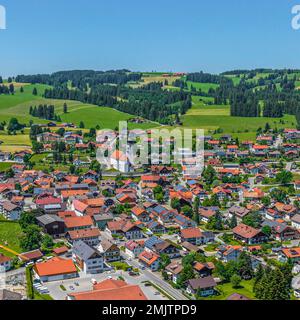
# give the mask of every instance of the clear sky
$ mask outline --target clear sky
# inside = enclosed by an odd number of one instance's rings
[[[88,69],[103,70],[123,68],[139,71],[200,71],[219,72],[231,69],[263,67],[284,68],[282,67],[300,68],[300,30],[296,31],[291,28],[291,9],[293,5],[300,4],[300,0],[153,0],[0,0],[0,5],[6,6],[7,16],[7,30],[0,30],[0,74],[5,76],[18,74],[47,73],[60,70],[77,69]]]

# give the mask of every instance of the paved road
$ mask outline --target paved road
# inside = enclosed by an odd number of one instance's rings
[[[154,283],[160,287],[172,296],[174,299],[179,300],[188,300],[180,291],[174,288],[165,281],[159,277],[159,276],[152,272],[146,269],[142,271],[138,262],[134,260],[131,261],[128,261],[129,264],[136,268],[140,268],[140,273],[145,276],[148,280]],[[128,259],[128,255],[127,255],[123,252],[121,253],[124,259]]]

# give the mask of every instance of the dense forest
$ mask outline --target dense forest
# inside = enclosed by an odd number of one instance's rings
[[[188,81],[203,83],[215,83],[213,84],[227,83],[232,82],[230,79],[223,76],[215,75],[213,74],[205,73],[201,71],[202,72],[190,73],[188,74],[186,78],[187,82]]]
[[[85,89],[86,85],[93,86],[106,83],[113,84],[125,84],[130,81],[137,81],[141,79],[141,73],[132,73],[128,70],[117,70],[105,71],[79,70],[75,70],[73,71],[62,71],[51,74],[25,75],[18,75],[15,80],[17,82],[25,82],[34,84],[37,83],[46,84],[54,86],[57,86],[65,84],[69,82],[73,88]]]

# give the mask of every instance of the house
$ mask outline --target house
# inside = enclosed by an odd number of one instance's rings
[[[243,196],[245,200],[254,201],[259,201],[264,197],[264,193],[261,189],[255,188],[252,190],[246,190],[243,192]]]
[[[207,223],[209,222],[210,218],[214,217],[216,215],[217,211],[209,209],[210,208],[204,208],[204,207],[199,209],[199,216],[202,222]]]
[[[12,267],[12,258],[6,256],[0,253],[0,273],[1,275],[1,271],[4,270],[5,272],[10,270]]]
[[[192,244],[188,242],[183,242],[182,244],[181,242],[181,247],[182,247],[184,252],[186,253],[191,252],[199,253],[203,253],[203,250],[199,248],[199,247]]]
[[[278,252],[279,260],[283,262],[290,260],[295,263],[300,261],[300,247],[296,247],[294,248],[283,248]]]
[[[38,225],[42,228],[44,232],[52,236],[57,237],[65,233],[65,221],[56,215],[52,215],[46,214],[47,215],[43,215],[36,218],[37,222]]]
[[[55,197],[50,194],[46,193],[48,194],[43,194],[39,195],[35,201],[36,207],[42,210],[47,214],[55,214],[60,211],[64,211],[66,207],[65,203],[63,203],[61,199]]]
[[[113,221],[114,218],[112,214],[108,212],[101,214],[97,214],[92,217],[96,226],[101,230],[105,230],[108,222]]]
[[[89,216],[81,216],[77,217],[68,217],[64,219],[64,222],[66,227],[66,231],[78,230],[83,229],[88,229],[92,228],[93,224],[93,221],[91,217]]]
[[[160,223],[157,221],[153,220],[149,222],[146,225],[146,226],[152,233],[157,234],[161,234],[165,233],[166,228]]]
[[[143,222],[149,222],[151,219],[148,213],[144,208],[139,206],[136,206],[131,209],[131,213],[132,217],[136,220],[139,220]]]
[[[255,244],[264,242],[267,240],[267,236],[264,234],[259,230],[249,226],[242,223],[238,225],[232,230],[234,235],[235,239],[239,240],[248,244]]]
[[[35,250],[31,250],[33,251],[25,252],[18,255],[19,259],[25,262],[34,262],[44,257],[43,253],[38,249]]]
[[[118,301],[125,300],[130,301],[147,300],[147,298],[141,289],[138,285],[131,285],[122,280],[108,279],[94,285],[92,291],[81,292],[77,293],[69,293],[67,297],[68,300],[85,300],[98,301],[96,300],[112,301],[116,300]]]
[[[151,251],[145,250],[138,256],[140,263],[153,271],[158,271],[160,264],[160,260],[161,262],[159,255]]]
[[[300,214],[298,214],[294,215],[291,219],[291,223],[292,227],[297,228],[295,229],[300,230]]]
[[[72,256],[74,263],[76,263],[83,272],[87,274],[95,274],[103,272],[104,268],[104,260],[103,256],[99,251],[82,241],[78,241],[73,245],[72,252]]]
[[[52,252],[54,255],[59,256],[67,254],[69,252],[69,248],[67,246],[63,245],[62,247],[58,247],[53,249]]]
[[[283,223],[276,221],[269,221],[267,220],[263,222],[262,227],[267,226],[271,228],[272,235],[276,241],[285,241],[289,240],[298,239],[300,235],[298,231],[295,229],[289,226],[285,223]]]
[[[211,276],[213,271],[215,267],[213,263],[211,262],[203,263],[199,262],[195,262],[193,266],[193,268],[199,276],[203,278],[204,277]]]
[[[238,222],[241,222],[244,217],[251,212],[247,209],[246,208],[235,205],[228,209],[228,217],[231,218],[234,216],[235,216]]]
[[[131,258],[135,258],[139,256],[143,251],[144,250],[144,246],[141,243],[134,240],[131,240],[125,243],[125,253],[131,257]]]
[[[209,276],[207,277],[192,279],[188,280],[187,283],[187,288],[186,290],[188,294],[197,294],[201,296],[201,297],[205,297],[210,296],[215,294],[215,288],[217,285],[213,277]]]
[[[160,255],[164,254],[169,256],[170,259],[180,257],[180,253],[178,247],[169,241],[167,240],[163,240],[163,241],[156,243],[152,246],[152,250],[159,255]]]
[[[189,228],[181,230],[181,241],[184,242],[188,242],[194,245],[201,245],[214,241],[214,237],[213,233],[209,232],[203,232],[198,228]]]
[[[52,259],[35,264],[33,269],[35,276],[43,282],[58,281],[76,278],[78,274],[76,267],[74,263],[71,259],[65,259],[58,257],[51,258]]]
[[[239,301],[244,301],[251,300],[251,299],[243,295],[236,293],[231,294],[229,297],[228,296],[226,300]]]
[[[177,284],[178,279],[183,269],[183,267],[181,261],[173,261],[175,262],[171,262],[167,267],[166,265],[165,271],[167,272],[168,276],[170,276],[173,283]]]
[[[97,228],[84,228],[86,229],[81,229],[71,230],[67,232],[66,237],[71,244],[74,245],[77,241],[82,241],[91,246],[95,246],[99,244],[100,242],[100,230]]]
[[[226,263],[230,261],[237,261],[243,249],[242,246],[236,245],[238,246],[224,245],[223,245],[218,248],[216,256],[218,259]]]
[[[274,209],[276,210],[282,215],[283,215],[285,219],[289,221],[294,215],[298,213],[298,210],[294,205],[277,202],[276,204],[275,202]]]
[[[140,239],[144,237],[141,228],[135,223],[130,222],[132,221],[126,220],[121,220],[123,219],[116,221],[111,221],[107,223],[107,227],[106,230],[112,235],[119,235],[127,238],[128,239]]]
[[[101,254],[103,254],[105,261],[110,262],[119,261],[121,257],[120,254],[120,250],[118,246],[110,241],[106,239],[103,239],[100,244],[99,243],[98,249]]]
[[[20,219],[20,217],[22,210],[21,206],[18,205],[11,202],[12,201],[5,200],[7,201],[2,201],[0,204],[0,213],[8,220],[15,221]]]
[[[173,222],[179,226],[181,228],[179,229],[193,228],[197,226],[197,223],[193,220],[186,216],[182,214],[175,214],[173,218]]]

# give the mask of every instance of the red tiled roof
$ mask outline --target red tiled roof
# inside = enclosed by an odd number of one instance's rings
[[[68,231],[68,235],[69,234],[71,239],[73,240],[80,239],[89,238],[100,237],[101,234],[99,229],[97,228],[90,228],[88,229],[84,229]]]
[[[189,228],[181,230],[181,236],[186,239],[193,238],[200,238],[202,235],[202,233],[200,229],[198,228]]]
[[[92,218],[89,216],[76,217],[78,216],[74,217],[68,217],[64,219],[65,224],[67,228],[71,228],[82,227],[92,226],[93,224]]]
[[[126,300],[130,301],[143,300],[147,300],[147,298],[144,294],[141,289],[138,285],[130,285],[123,281],[119,280],[106,280],[101,283],[95,285],[93,291],[83,292],[79,293],[69,294],[70,297],[76,300],[103,300],[107,301],[112,300]]]
[[[233,232],[234,233],[244,238],[250,239],[254,237],[261,232],[260,231],[260,230],[254,228],[249,226],[242,223],[241,223],[232,230]]]
[[[34,267],[38,275],[42,277],[45,276],[52,276],[64,274],[70,274],[77,273],[77,270],[72,260],[71,259],[67,260],[57,257],[55,257],[51,259],[40,263],[36,263]]]

